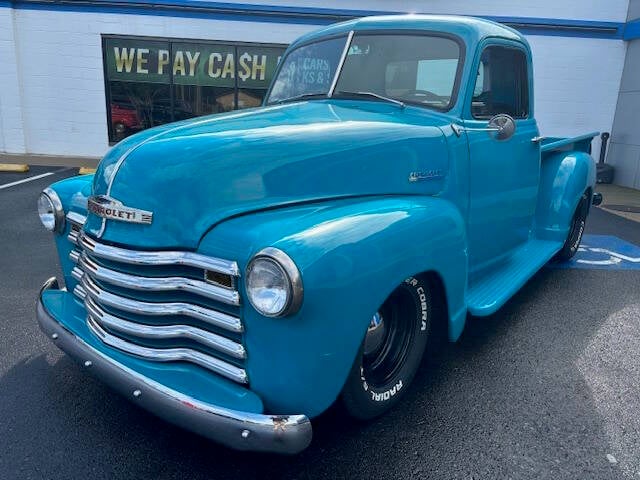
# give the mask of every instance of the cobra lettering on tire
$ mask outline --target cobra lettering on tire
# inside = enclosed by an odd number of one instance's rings
[[[428,282],[420,278],[410,277],[398,286],[373,316],[364,339],[342,391],[341,400],[348,413],[357,419],[370,419],[383,413],[397,403],[413,379],[422,359],[430,329],[431,318],[432,290]]]

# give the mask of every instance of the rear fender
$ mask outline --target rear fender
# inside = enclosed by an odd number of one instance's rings
[[[595,162],[590,155],[584,152],[572,151],[558,151],[542,157],[541,176],[536,214],[536,236],[541,239],[565,242],[573,215],[582,195],[589,189],[592,193],[596,178]]]
[[[261,396],[267,409],[272,412],[299,411],[311,416],[321,413],[337,398],[350,369],[372,316],[392,291],[407,278],[425,271],[434,271],[440,275],[445,288],[449,313],[449,336],[453,341],[460,335],[466,316],[464,298],[467,279],[467,254],[464,224],[458,209],[446,200],[428,197],[387,197],[382,199],[352,200],[312,206],[303,206],[253,214],[227,221],[215,228],[202,242],[199,251],[217,255],[216,247],[228,254],[233,248],[243,273],[250,258],[261,249],[270,246],[281,249],[292,258],[300,270],[304,287],[304,299],[300,312],[285,318],[261,317],[246,300],[241,310],[246,328],[245,338],[248,354],[247,367],[251,388]],[[247,298],[243,285],[239,285],[243,300]]]

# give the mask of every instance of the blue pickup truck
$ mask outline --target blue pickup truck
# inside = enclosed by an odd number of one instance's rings
[[[409,15],[364,18],[330,26],[299,38],[286,50],[262,107],[189,120],[143,131],[115,145],[102,160],[95,175],[62,180],[44,190],[37,204],[41,221],[54,235],[65,285],[52,278],[43,285],[37,307],[38,323],[55,344],[97,377],[158,416],[236,449],[296,453],[310,444],[312,433],[310,420],[338,401],[347,413],[361,420],[376,417],[395,405],[409,387],[435,329],[441,327],[456,342],[469,314],[480,317],[494,313],[546,262],[567,260],[577,252],[590,207],[602,199],[594,192],[595,166],[589,152],[593,133],[574,138],[541,138],[535,119],[531,52],[526,40],[514,29],[474,18]]]

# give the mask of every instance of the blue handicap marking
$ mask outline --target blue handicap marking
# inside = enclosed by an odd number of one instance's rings
[[[595,269],[626,270],[640,269],[640,247],[614,236],[606,235],[595,235],[585,234],[583,238],[577,253],[570,261],[560,264],[556,264],[557,267],[562,268]]]

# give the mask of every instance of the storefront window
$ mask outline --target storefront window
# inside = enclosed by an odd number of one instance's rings
[[[229,44],[216,42],[160,40],[128,37],[124,38],[108,36],[103,38],[103,47],[106,77],[107,110],[110,142],[116,142],[136,132],[153,126],[193,117],[260,106],[285,47],[268,45]]]

